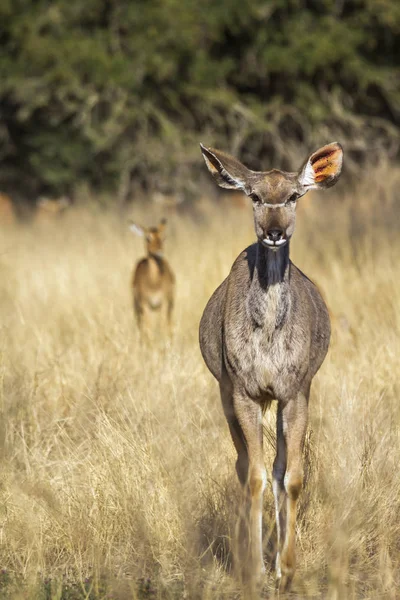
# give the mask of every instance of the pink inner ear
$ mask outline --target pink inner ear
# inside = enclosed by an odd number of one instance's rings
[[[342,156],[341,148],[333,147],[327,147],[314,155],[310,161],[314,172],[315,182],[319,183],[330,177],[335,176],[341,168]]]

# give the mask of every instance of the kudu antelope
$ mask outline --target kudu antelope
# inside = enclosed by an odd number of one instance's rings
[[[133,297],[134,309],[137,321],[141,334],[148,341],[154,333],[157,321],[163,320],[162,326],[167,328],[170,334],[172,327],[172,314],[174,303],[174,296],[175,278],[171,268],[163,255],[163,250],[165,235],[166,220],[162,220],[158,226],[146,228],[131,222],[130,228],[134,233],[145,238],[147,252],[147,256],[138,262],[135,269],[133,279]]]
[[[206,364],[219,383],[223,407],[237,453],[236,471],[243,488],[243,505],[237,528],[238,566],[254,584],[264,571],[262,543],[262,518],[263,494],[267,480],[263,457],[262,413],[272,400],[277,400],[276,451],[272,474],[272,483],[276,510],[277,536],[276,576],[279,589],[288,588],[295,569],[295,539],[296,507],[303,481],[302,452],[306,429],[308,404],[311,382],[327,354],[330,337],[330,323],[327,308],[317,288],[289,259],[289,245],[294,231],[297,200],[309,190],[330,187],[336,183],[341,173],[343,153],[339,143],[331,143],[311,154],[299,172],[289,173],[275,169],[265,172],[252,171],[228,154],[200,145],[206,165],[216,181],[223,188],[240,190],[252,199],[257,242],[242,252],[234,263],[228,276],[213,294],[206,307],[200,323],[200,346]]]

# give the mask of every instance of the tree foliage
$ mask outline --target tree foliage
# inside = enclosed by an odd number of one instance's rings
[[[193,188],[199,159],[198,141],[231,150],[255,168],[278,162],[283,167],[294,166],[300,146],[308,147],[336,139],[344,140],[352,168],[361,160],[377,160],[382,153],[397,157],[399,146],[400,92],[400,4],[394,0],[250,0],[246,4],[238,0],[184,0],[0,0],[0,188],[17,189],[33,196],[40,192],[71,193],[82,181],[95,188],[115,190],[123,200],[137,187],[146,189]]]

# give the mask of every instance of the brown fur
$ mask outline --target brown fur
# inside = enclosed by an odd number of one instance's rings
[[[157,322],[170,333],[172,329],[172,315],[174,303],[175,279],[173,272],[167,261],[163,256],[165,221],[162,221],[158,227],[145,228],[134,224],[131,228],[137,233],[144,236],[146,241],[147,256],[139,261],[135,268],[133,276],[133,302],[136,318],[142,337],[149,341],[156,333]]]
[[[230,273],[209,300],[200,323],[200,346],[205,362],[219,383],[223,407],[238,456],[236,467],[239,479],[243,487],[243,502],[237,530],[236,560],[242,575],[253,585],[264,570],[261,527],[263,496],[266,480],[262,446],[262,413],[272,400],[278,400],[277,425],[277,452],[273,468],[273,484],[277,517],[278,551],[276,562],[277,579],[282,590],[289,586],[295,567],[295,536],[296,506],[303,482],[302,450],[306,431],[308,399],[312,380],[325,358],[330,340],[329,315],[323,299],[315,286],[289,259],[289,247],[295,224],[296,199],[313,187],[329,186],[340,176],[341,160],[335,160],[336,170],[327,170],[325,179],[316,182],[315,164],[319,165],[329,153],[342,152],[338,144],[331,144],[313,154],[298,174],[275,170],[260,173],[252,171],[224,153],[202,147],[203,154],[212,174],[221,186],[242,190],[253,199],[254,219],[257,242],[242,252],[233,265]]]

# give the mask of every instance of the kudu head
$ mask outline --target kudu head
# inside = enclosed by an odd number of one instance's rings
[[[282,171],[275,169],[264,172],[254,171],[249,169],[236,159],[225,153],[211,148],[207,148],[200,144],[204,159],[209,170],[220,187],[231,189],[241,190],[252,199],[254,215],[255,229],[258,240],[264,246],[275,251],[287,244],[294,232],[296,207],[297,200],[309,190],[328,188],[337,182],[341,173],[343,157],[343,150],[339,143],[335,142],[322,147],[311,155],[298,172],[292,173]]]
[[[163,248],[165,237],[166,219],[162,219],[159,225],[154,227],[143,227],[131,221],[130,227],[131,231],[137,235],[145,238],[147,253],[150,255],[158,256],[162,256],[163,252]]]

